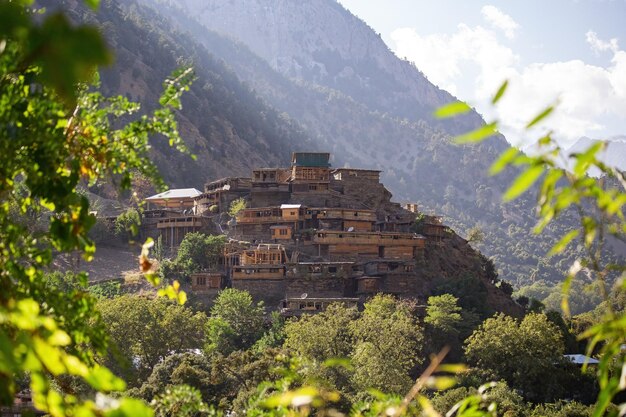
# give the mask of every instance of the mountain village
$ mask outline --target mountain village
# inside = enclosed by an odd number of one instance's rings
[[[295,152],[289,168],[256,168],[249,177],[229,177],[206,183],[203,193],[195,189],[174,189],[147,198],[143,226],[145,234],[160,239],[167,248],[176,248],[187,233],[201,231],[225,234],[228,238],[220,264],[220,270],[204,271],[192,275],[192,292],[215,296],[220,289],[228,287],[246,290],[269,306],[280,306],[282,314],[291,315],[324,310],[331,301],[355,305],[380,292],[420,299],[425,295],[423,282],[417,272],[424,263],[424,253],[427,245],[439,245],[448,234],[439,217],[419,215],[416,204],[401,204],[391,202],[391,194],[380,181],[380,170],[330,167],[330,153]],[[224,221],[230,208],[238,203],[242,206],[230,221]]]

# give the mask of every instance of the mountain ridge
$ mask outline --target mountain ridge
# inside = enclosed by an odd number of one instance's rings
[[[206,159],[201,155],[204,166],[195,165],[195,183],[188,176],[168,174],[167,180],[175,187],[195,185],[202,181],[228,175],[246,175],[253,160],[258,165],[278,166],[285,163],[288,152],[296,150],[318,150],[334,153],[333,166],[339,167],[348,165],[383,170],[382,180],[391,187],[396,201],[418,202],[422,211],[445,216],[447,224],[463,235],[477,226],[484,231],[486,239],[473,244],[494,260],[501,276],[519,286],[529,282],[532,276],[552,281],[559,280],[576,257],[575,248],[549,261],[544,257],[558,237],[575,225],[574,218],[567,218],[550,226],[543,236],[534,236],[531,231],[535,222],[533,197],[528,193],[512,203],[502,204],[501,196],[518,172],[512,169],[496,178],[487,175],[489,165],[508,147],[505,139],[499,135],[482,143],[462,147],[454,143],[453,136],[462,127],[476,127],[484,122],[474,113],[458,120],[431,121],[419,118],[417,113],[412,121],[391,112],[372,109],[367,103],[332,86],[319,84],[313,79],[293,78],[280,73],[242,42],[210,30],[180,9],[158,2],[158,13],[142,6],[147,0],[138,4],[131,2],[120,5],[148,23],[149,30],[168,41],[164,45],[173,50],[176,42],[202,44],[202,48],[179,46],[177,58],[183,56],[201,69],[204,65],[200,55],[207,54],[241,84],[257,99],[246,106],[250,119],[257,113],[272,113],[296,127],[294,137],[284,131],[270,150],[261,145],[262,141],[241,142],[251,156],[258,145],[261,152],[265,152],[264,160],[236,156],[238,142],[219,137],[219,131],[211,139],[226,157],[212,153]],[[208,97],[194,102],[191,113],[221,108]],[[206,117],[196,116],[186,129],[193,133]],[[378,97],[375,90],[359,92],[361,96]],[[349,13],[332,2],[319,3],[331,5],[339,13]],[[350,67],[363,71],[363,66],[356,62]],[[197,134],[189,140],[197,142],[201,135]],[[281,156],[277,158],[270,155],[272,149]],[[370,84],[381,80],[371,76]],[[164,161],[170,172],[173,166]],[[428,119],[434,109],[428,109]],[[250,0],[259,3],[263,0]]]

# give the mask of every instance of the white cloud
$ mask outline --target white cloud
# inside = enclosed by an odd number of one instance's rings
[[[586,34],[586,40],[590,45],[595,52],[601,52],[609,50],[615,53],[615,52],[619,51],[618,38],[613,38],[607,42],[602,40],[598,38],[597,34],[593,31],[589,30]]]
[[[472,27],[460,24],[454,34],[437,34],[422,36],[412,29],[398,29],[391,34],[396,53],[414,62],[431,81],[443,88],[451,86],[458,96],[473,104],[486,118],[497,117],[501,120],[501,130],[512,144],[524,145],[537,136],[524,131],[525,124],[547,106],[558,101],[557,111],[545,124],[550,126],[564,145],[569,145],[582,136],[597,137],[603,133],[605,119],[616,119],[626,124],[626,115],[623,111],[626,107],[626,51],[620,50],[616,39],[605,42],[592,32],[587,32],[587,41],[594,50],[610,51],[614,54],[609,65],[604,66],[592,65],[579,60],[547,63],[532,63],[522,67],[520,57],[509,47],[499,42],[495,32],[480,26]],[[494,110],[490,105],[490,98],[505,78],[510,80],[508,92]]]
[[[398,56],[405,57],[414,62],[420,70],[426,74],[430,81],[444,88],[452,86],[456,91],[458,82],[462,79],[467,69],[466,65],[469,61],[479,67],[479,81],[507,74],[506,69],[515,66],[519,58],[510,49],[500,45],[494,32],[480,27],[471,28],[464,24],[460,24],[457,28],[457,32],[451,35],[439,34],[421,36],[414,29],[408,28],[397,29],[390,35],[396,46],[395,51]],[[500,73],[504,68],[504,74]]]
[[[519,28],[519,24],[510,16],[504,13],[494,6],[492,5],[486,5],[482,7],[481,12],[484,18],[495,27],[503,31],[506,37],[510,39],[514,39],[516,30]]]

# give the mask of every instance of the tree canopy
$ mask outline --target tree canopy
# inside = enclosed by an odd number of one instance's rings
[[[545,386],[553,387],[559,365],[563,360],[564,346],[560,330],[542,314],[530,313],[520,322],[514,318],[500,314],[486,320],[466,341],[465,353],[469,363],[489,372],[497,379],[504,379],[513,387],[524,392],[526,396],[535,400],[551,399],[556,393],[547,392]]]
[[[96,66],[110,63],[111,57],[95,27],[71,24],[61,11],[38,16],[30,7],[30,0],[0,3],[0,127],[0,150],[5,156],[0,163],[0,349],[0,405],[11,405],[16,388],[16,376],[28,373],[34,402],[37,408],[56,416],[77,413],[88,415],[98,412],[98,405],[52,389],[51,380],[67,375],[79,377],[94,389],[103,392],[123,389],[124,383],[94,361],[95,354],[105,352],[106,340],[102,326],[94,312],[95,300],[86,292],[51,292],[42,276],[45,269],[51,263],[53,251],[81,251],[88,261],[96,249],[87,232],[96,220],[90,213],[88,199],[77,190],[80,181],[92,183],[106,175],[116,179],[121,188],[128,188],[134,172],[141,172],[156,179],[156,168],[148,157],[149,137],[154,134],[166,135],[172,145],[183,147],[173,115],[174,110],[180,108],[180,95],[192,80],[191,70],[181,71],[166,82],[159,106],[150,114],[138,116],[139,105],[120,97],[107,98],[87,87],[77,84],[96,80]],[[30,228],[23,222],[16,222],[14,217],[48,212],[43,230]],[[142,414],[147,412],[137,401],[122,399],[117,412]],[[113,127],[112,120],[126,117],[127,123]],[[91,0],[86,2],[95,7],[98,2]]]
[[[244,350],[251,347],[263,334],[263,302],[255,304],[248,292],[230,288],[221,291],[216,299],[211,311],[211,315],[206,325],[206,344],[205,349],[209,355],[216,353],[227,355],[237,350]]]

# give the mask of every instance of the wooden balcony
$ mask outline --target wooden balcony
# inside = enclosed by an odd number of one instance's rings
[[[157,227],[158,229],[175,228],[182,228],[186,227],[195,228],[199,228],[202,226],[202,222],[200,218],[191,216],[185,217],[172,217],[163,219],[158,221]]]
[[[407,233],[361,232],[349,232],[322,230],[316,233],[313,240],[315,244],[332,245],[366,245],[389,246],[400,246],[423,247],[425,238],[418,235]]]

